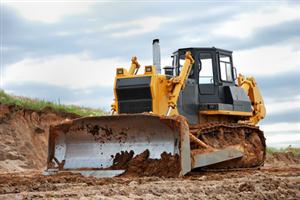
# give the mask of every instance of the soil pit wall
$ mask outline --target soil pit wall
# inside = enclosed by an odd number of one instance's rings
[[[50,108],[46,108],[40,111],[27,109],[14,105],[10,105],[0,104],[0,171],[21,171],[31,169],[42,169],[46,166],[49,129],[50,125],[54,125],[66,120],[76,118],[80,116],[73,114],[56,112]]]

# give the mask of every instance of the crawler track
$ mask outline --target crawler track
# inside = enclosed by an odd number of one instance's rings
[[[222,171],[231,170],[247,169],[252,168],[257,168],[263,165],[266,155],[266,149],[265,138],[263,133],[258,126],[254,126],[246,124],[236,123],[207,123],[199,125],[190,127],[190,132],[200,140],[214,149],[217,150],[223,149],[229,146],[234,146],[240,149],[244,152],[244,157],[216,164],[203,168],[205,170],[218,170]],[[192,144],[192,149],[200,149],[204,152],[208,151],[207,149]]]

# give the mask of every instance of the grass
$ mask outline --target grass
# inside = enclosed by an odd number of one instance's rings
[[[291,152],[295,155],[300,155],[300,148],[296,148],[292,147],[281,148],[267,147],[267,153],[270,154],[276,153],[279,152]]]
[[[47,107],[49,107],[58,112],[64,112],[77,114],[81,116],[98,116],[102,115],[107,114],[103,109],[95,109],[84,107],[73,105],[65,105],[48,101],[36,99],[32,99],[25,97],[10,95],[6,93],[2,90],[0,90],[0,103],[3,104],[7,104],[11,105],[12,104],[23,107],[24,108],[36,110],[41,110]]]

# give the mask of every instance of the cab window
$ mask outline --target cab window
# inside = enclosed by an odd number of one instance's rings
[[[210,84],[214,83],[213,74],[213,68],[212,55],[209,53],[200,53],[200,57],[199,76],[199,84]]]
[[[224,55],[220,54],[219,61],[220,59],[220,64],[221,80],[224,81],[231,82],[233,81],[232,72],[232,66],[230,56],[226,55]]]

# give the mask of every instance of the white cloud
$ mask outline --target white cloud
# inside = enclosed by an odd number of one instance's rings
[[[72,2],[64,1],[50,1],[46,0],[34,1],[20,1],[8,0],[4,0],[4,3],[13,8],[16,9],[19,14],[23,17],[28,20],[45,22],[46,23],[53,23],[58,21],[63,17],[69,15],[81,14],[87,12],[89,9],[93,4],[92,2],[88,2],[70,1]]]
[[[174,18],[166,17],[150,17],[142,19],[141,19],[123,22],[111,24],[111,25],[104,26],[102,30],[106,31],[110,31],[112,37],[122,37],[131,36],[148,33],[148,32],[152,32],[159,29],[162,25],[175,20]]]
[[[260,125],[260,129],[264,131],[266,139],[266,141],[268,146],[278,146],[285,147],[290,144],[295,144],[293,145],[299,146],[299,142],[298,144],[297,141],[300,141],[300,120],[299,122],[293,123],[276,123],[264,125]]]
[[[61,31],[54,33],[54,35],[61,36],[67,36],[77,34],[79,33],[88,34],[103,33],[108,35],[113,38],[128,37],[157,31],[163,25],[169,22],[171,22],[175,20],[175,18],[161,17],[145,17],[147,18],[128,21],[107,23],[107,25],[105,25],[97,27],[92,27],[81,29],[79,29],[76,31],[73,30],[72,32],[68,31]]]
[[[112,88],[111,95],[97,99],[85,99],[83,98],[77,101],[69,101],[63,102],[63,103],[71,105],[76,105],[87,106],[95,108],[101,108],[107,110],[105,111],[110,111],[111,107],[111,105],[113,102],[113,90]],[[101,92],[100,90],[99,93]]]
[[[67,55],[57,56],[40,59],[26,59],[8,66],[6,68],[4,75],[4,84],[9,84],[15,82],[29,81],[30,82],[45,83],[59,86],[63,86],[74,89],[80,89],[95,86],[112,86],[115,74],[115,68],[118,66],[126,66],[130,65],[130,61],[127,63],[118,59],[105,59],[93,60],[83,54],[79,54],[77,55]]]
[[[244,38],[252,34],[257,28],[261,28],[267,26],[275,25],[288,20],[300,19],[300,11],[299,13],[300,6],[295,4],[292,6],[278,6],[276,7],[272,6],[268,7],[264,7],[264,9],[256,9],[256,11],[249,13],[243,13],[234,17],[234,19],[230,19],[226,22],[222,22],[222,24],[212,31],[213,34]]]
[[[300,108],[300,98],[299,96],[295,97],[295,98],[288,101],[278,102],[278,100],[276,99],[271,99],[267,98],[266,97],[265,102],[267,113],[267,115],[272,114],[284,113],[283,114],[286,112],[292,111]],[[300,119],[299,120],[300,122]]]
[[[44,83],[58,86],[62,86],[74,89],[83,89],[96,86],[113,86],[115,75],[115,71],[117,67],[123,67],[128,69],[130,65],[130,58],[127,60],[122,60],[117,58],[105,59],[92,59],[84,53],[78,54],[56,56],[40,59],[25,59],[19,62],[6,66],[3,79],[6,86],[12,83],[25,82],[29,82]],[[151,60],[139,60],[140,64],[143,66],[151,64]],[[143,68],[141,68],[140,73],[143,73]]]
[[[284,122],[278,123],[269,124],[265,125],[261,125],[261,129],[268,133],[278,133],[283,132],[281,133],[287,132],[296,131],[300,133],[300,120],[299,122],[291,123]]]
[[[287,144],[292,144],[296,142],[296,141],[300,141],[300,134],[291,133],[286,132],[282,132],[281,136],[280,134],[275,135],[269,134],[271,135],[266,135],[266,140],[267,146],[278,146],[278,144],[283,144],[279,146],[286,147],[289,145]],[[297,147],[299,147],[299,144],[296,144]],[[300,131],[298,132],[300,133]]]
[[[270,46],[261,47],[249,50],[235,51],[234,54],[234,64],[237,69],[238,73],[241,73],[247,75],[254,75],[252,76],[259,75],[261,76],[266,75],[273,75],[278,74],[283,72],[294,71],[299,71],[300,63],[300,50],[293,49],[292,45],[274,45]]]

